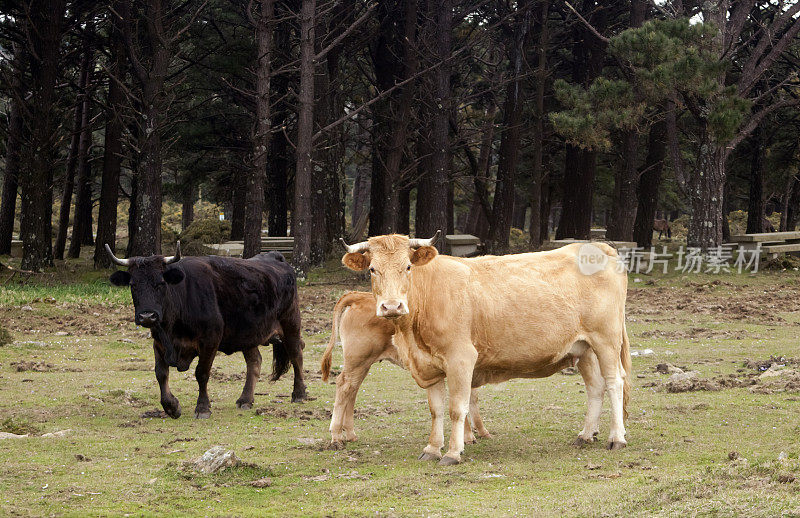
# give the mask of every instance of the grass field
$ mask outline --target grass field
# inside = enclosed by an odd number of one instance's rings
[[[253,411],[239,411],[234,403],[244,385],[242,355],[218,356],[209,389],[213,414],[207,421],[191,419],[197,388],[192,371],[171,374],[171,387],[185,411],[178,421],[161,416],[149,333],[133,324],[129,290],[109,287],[104,274],[85,273],[80,265],[22,281],[0,279],[0,322],[12,332],[14,343],[0,348],[0,431],[30,436],[0,440],[0,515],[59,515],[388,516],[623,515],[800,516],[800,384],[795,374],[760,379],[761,371],[774,361],[790,369],[800,368],[800,274],[793,270],[752,275],[631,276],[628,304],[628,326],[634,352],[654,351],[634,358],[633,392],[628,425],[628,449],[610,453],[603,448],[608,429],[608,409],[603,410],[600,442],[580,450],[570,445],[582,424],[586,400],[580,375],[559,374],[545,380],[517,380],[481,389],[481,411],[494,437],[466,447],[463,465],[445,468],[416,458],[426,444],[430,421],[425,395],[406,372],[390,364],[376,364],[361,389],[356,407],[358,441],[339,451],[325,449],[335,386],[320,381],[319,360],[329,335],[330,310],[344,290],[366,288],[363,280],[332,265],[311,275],[301,288],[310,402],[290,404],[291,374],[276,383],[260,382]],[[182,465],[215,444],[232,449],[245,465],[214,475],[202,475]],[[667,376],[654,370],[662,362],[698,372],[698,380],[687,393],[665,391]],[[250,482],[267,476],[268,487],[254,488]],[[60,438],[41,435],[69,429]],[[341,364],[341,349],[336,350],[334,366]]]

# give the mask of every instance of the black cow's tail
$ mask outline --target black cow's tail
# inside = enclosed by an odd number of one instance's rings
[[[270,377],[270,381],[276,381],[287,372],[291,364],[291,356],[289,352],[288,347],[285,341],[281,339],[275,339],[273,342],[273,369]]]

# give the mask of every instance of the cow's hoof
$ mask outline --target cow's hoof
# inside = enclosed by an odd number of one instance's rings
[[[478,437],[482,439],[492,439],[493,437],[491,433],[487,432],[483,433],[478,433]]]
[[[626,447],[628,443],[621,441],[609,441],[607,445],[607,449],[610,450],[619,450]]]
[[[440,459],[438,464],[441,466],[450,466],[460,464],[460,457],[459,459],[445,455],[445,456]]]
[[[423,452],[418,458],[419,460],[428,461],[436,461],[440,460],[441,456],[438,456],[427,452]]]
[[[329,449],[334,450],[341,450],[345,448],[345,442],[341,440],[332,440],[329,445]]]
[[[202,411],[196,410],[195,413],[195,418],[198,419],[206,419],[210,418],[211,414],[211,410]]]
[[[474,437],[470,437],[472,438],[465,438],[464,441],[465,444],[477,444],[478,440]]]
[[[296,394],[292,394],[291,402],[296,403],[302,403],[307,399],[307,395],[306,393]]]
[[[248,410],[252,409],[252,402],[247,402],[237,401],[236,405],[238,409],[244,410]]]
[[[579,436],[572,442],[572,446],[579,447],[583,447],[589,445],[593,442],[594,442],[592,438],[592,440],[587,440]]]
[[[182,413],[181,408],[179,403],[176,399],[175,402],[171,402],[166,404],[162,402],[162,407],[167,415],[171,418],[176,419],[180,417]]]

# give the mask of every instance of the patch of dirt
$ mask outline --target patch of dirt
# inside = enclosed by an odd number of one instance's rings
[[[212,367],[210,374],[210,379],[219,381],[223,382],[227,382],[240,381],[246,378],[246,373],[240,373],[226,374],[216,367]]]
[[[736,373],[710,378],[700,377],[698,371],[687,371],[683,368],[677,367],[670,364],[660,364],[655,367],[656,372],[671,375],[668,379],[662,382],[658,381],[647,383],[643,386],[656,387],[670,393],[676,393],[698,391],[718,391],[731,388],[747,388],[751,393],[770,394],[778,392],[800,392],[800,369],[791,368],[790,365],[800,365],[800,360],[782,357],[772,357],[768,360],[748,360],[744,362],[743,368]]]
[[[330,419],[332,414],[329,410],[317,408],[299,408],[294,406],[289,408],[273,407],[266,407],[260,408],[255,411],[256,415],[266,416],[280,419],[293,418],[306,421],[311,420],[321,420]]]
[[[147,419],[156,418],[165,419],[169,417],[163,410],[152,409],[154,410],[149,410],[142,413],[140,417],[143,419]]]
[[[398,408],[389,406],[390,407],[382,407],[364,406],[356,409],[354,413],[355,418],[360,419],[376,416],[386,416],[391,415],[402,411]]]
[[[71,367],[57,367],[50,363],[43,361],[31,361],[24,360],[16,362],[11,362],[10,365],[14,368],[16,372],[82,372],[82,369]]]
[[[697,341],[701,339],[729,339],[733,340],[756,339],[761,337],[745,330],[731,330],[729,329],[715,330],[700,327],[696,327],[688,330],[678,330],[668,331],[655,329],[643,332],[638,335],[642,338],[657,338],[670,340],[687,339],[693,341]]]

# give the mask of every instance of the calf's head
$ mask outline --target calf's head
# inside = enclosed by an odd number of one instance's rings
[[[409,313],[408,294],[411,278],[415,267],[422,266],[431,261],[438,253],[434,245],[442,231],[438,231],[435,236],[429,239],[411,239],[402,235],[389,235],[373,237],[367,241],[348,246],[342,239],[347,251],[342,260],[343,264],[350,269],[356,271],[370,270],[372,289],[376,299],[376,313],[378,317],[397,318]]]
[[[171,264],[177,262],[180,258],[180,243],[178,243],[176,255],[167,257],[156,255],[145,257],[133,257],[126,259],[119,259],[113,253],[107,243],[105,247],[113,262],[118,265],[128,267],[128,271],[116,271],[110,277],[110,283],[119,286],[130,286],[133,301],[135,309],[135,320],[137,324],[147,328],[151,328],[159,325],[163,316],[163,306],[167,285],[180,283],[184,278],[183,272],[177,268],[167,268]]]

